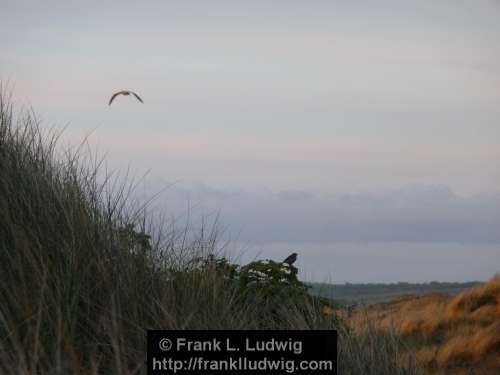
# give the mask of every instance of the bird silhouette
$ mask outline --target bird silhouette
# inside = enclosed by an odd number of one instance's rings
[[[142,103],[144,103],[143,101],[135,92],[127,90],[123,90],[113,94],[110,99],[108,105],[111,105],[116,96],[120,95],[124,95],[127,96],[132,94],[133,95]]]
[[[284,261],[283,259],[283,263],[289,264],[291,266],[297,259],[298,254],[296,253],[292,253],[292,254],[288,256]]]

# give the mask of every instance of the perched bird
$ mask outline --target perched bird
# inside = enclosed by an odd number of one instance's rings
[[[111,97],[108,105],[111,105],[116,96],[120,95],[124,95],[127,96],[131,94],[135,96],[141,103],[145,103],[143,101],[135,92],[126,90],[122,90],[113,94]]]
[[[286,263],[291,266],[297,259],[297,253],[293,253],[287,257],[283,262],[284,263]]]

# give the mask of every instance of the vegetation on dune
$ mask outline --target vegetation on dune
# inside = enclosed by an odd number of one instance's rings
[[[60,132],[42,130],[36,117],[29,111],[14,112],[10,99],[0,88],[0,374],[64,374],[71,373],[94,374],[137,374],[145,372],[146,329],[338,329],[340,337],[340,374],[416,374],[420,372],[412,359],[401,366],[401,341],[395,336],[375,332],[356,336],[335,314],[325,313],[328,300],[310,296],[292,266],[280,262],[260,261],[241,266],[220,255],[216,227],[192,232],[189,228],[178,230],[153,225],[154,220],[145,213],[144,205],[132,199],[134,184],[123,182],[102,170],[103,161],[86,152],[83,145],[75,150],[63,151],[56,147]]]
[[[491,374],[500,372],[500,275],[496,275],[487,282],[454,296],[443,294],[435,294],[405,297],[390,303],[374,305],[367,308],[366,313],[371,321],[376,321],[379,327],[387,330],[394,329],[408,342],[416,349],[417,359],[431,372],[468,373],[472,371],[479,373]]]

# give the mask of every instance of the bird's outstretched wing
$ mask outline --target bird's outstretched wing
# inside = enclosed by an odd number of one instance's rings
[[[142,99],[134,92],[130,92],[142,103],[144,103]]]
[[[111,97],[109,101],[108,105],[111,105],[116,96],[117,96],[123,93],[123,91],[119,91],[119,92],[114,93]]]

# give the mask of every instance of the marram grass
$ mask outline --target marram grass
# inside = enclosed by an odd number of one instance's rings
[[[106,171],[103,160],[92,154],[85,143],[73,150],[63,150],[57,145],[61,132],[44,129],[32,111],[15,109],[6,90],[0,88],[0,374],[145,374],[146,329],[339,329],[339,374],[419,374],[420,370],[413,360],[402,360],[402,345],[397,336],[371,331],[357,336],[338,319],[322,313],[314,298],[299,298],[280,307],[263,299],[251,303],[241,298],[241,290],[214,267],[193,270],[193,260],[218,252],[217,229],[202,228],[195,237],[185,227],[182,231],[161,229],[133,197],[134,182],[119,179]]]

